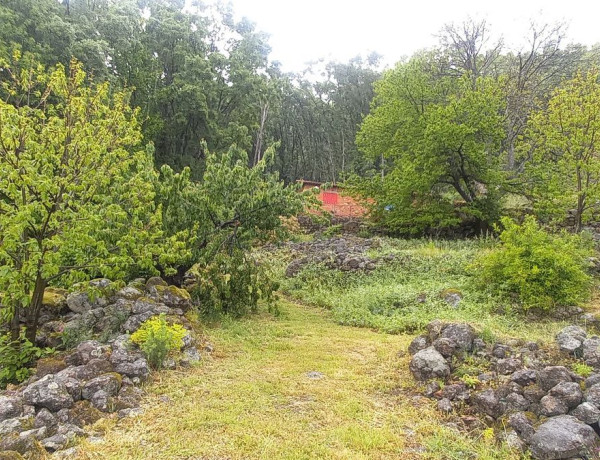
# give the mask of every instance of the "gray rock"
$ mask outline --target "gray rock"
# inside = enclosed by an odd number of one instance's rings
[[[596,368],[600,367],[600,337],[594,336],[587,339],[583,341],[583,358],[586,364]]]
[[[581,356],[583,347],[583,343],[587,337],[585,330],[578,326],[567,326],[558,333],[556,337],[556,341],[561,351],[572,355]]]
[[[430,381],[426,386],[425,393],[424,391],[425,396],[430,397],[434,396],[435,393],[441,390],[441,387],[438,381]]]
[[[451,401],[458,400],[464,401],[468,399],[470,395],[469,391],[464,383],[460,383],[458,384],[453,384],[444,386],[442,390],[442,397],[451,400]]]
[[[438,338],[441,334],[444,324],[441,320],[437,319],[436,319],[427,324],[426,329],[427,327],[429,341],[432,342]]]
[[[440,337],[433,342],[433,346],[440,354],[446,358],[453,356],[457,352],[458,348],[456,342],[452,339],[444,337]]]
[[[41,427],[32,429],[19,433],[20,438],[33,438],[37,440],[40,440],[46,437],[48,432],[48,428],[44,426]]]
[[[547,417],[552,417],[567,414],[569,409],[566,403],[562,400],[553,396],[547,395],[542,398],[540,402],[541,406],[541,414]]]
[[[50,452],[55,452],[64,449],[68,444],[70,440],[66,435],[60,434],[56,434],[42,440],[40,443],[44,448]]]
[[[34,423],[34,428],[38,428],[45,427],[52,430],[58,426],[58,422],[55,416],[46,408],[42,408],[38,413],[35,418]]]
[[[6,420],[11,418],[18,417],[23,414],[23,403],[20,397],[13,396],[0,396],[0,421]]]
[[[114,397],[110,395],[107,391],[103,390],[99,390],[89,397],[90,404],[97,409],[103,412],[113,412],[116,407],[116,402]]]
[[[132,286],[126,286],[118,291],[116,294],[117,297],[122,298],[128,300],[135,300],[141,297],[142,297],[143,293],[139,290],[136,288]]]
[[[541,425],[536,432],[530,439],[529,445],[531,452],[536,459],[543,460],[568,459],[574,457],[584,456],[585,457],[592,456],[598,440],[598,437],[591,427],[583,423],[574,417],[566,415],[556,417],[552,418]]]
[[[537,375],[535,371],[531,369],[522,369],[513,373],[510,377],[511,381],[512,381],[522,386],[526,386],[531,384],[536,381]]]
[[[87,382],[83,387],[82,394],[83,399],[87,399],[90,400],[94,394],[101,390],[105,391],[110,396],[116,396],[120,389],[121,385],[121,380],[117,373],[108,373],[97,377]]]
[[[589,388],[585,391],[585,401],[590,403],[596,407],[600,409],[600,384],[596,384]]]
[[[188,348],[183,351],[183,355],[185,359],[187,359],[189,363],[196,363],[200,361],[201,361],[202,357],[198,350],[194,347],[190,348]]]
[[[65,375],[56,374],[55,377],[56,381],[61,383],[65,387],[67,391],[74,401],[77,401],[81,399],[81,393],[83,384],[82,380],[86,379],[79,379]]]
[[[488,415],[493,418],[496,419],[503,415],[506,408],[505,403],[500,400],[494,390],[490,389],[474,394],[471,400],[474,407],[481,413]]]
[[[83,313],[94,309],[106,307],[108,304],[108,299],[102,296],[96,296],[92,297],[86,292],[73,292],[68,295],[66,300],[68,308],[73,312],[78,313]]]
[[[143,409],[139,408],[127,408],[119,410],[117,414],[118,418],[131,418],[139,416],[143,414],[144,413]]]
[[[512,411],[527,411],[531,403],[522,395],[517,393],[510,393],[505,399],[507,407],[507,410]]]
[[[528,443],[535,431],[532,423],[523,412],[516,412],[518,413],[511,414],[509,418],[509,425],[514,429],[521,439]]]
[[[73,406],[74,400],[63,383],[56,379],[54,375],[50,374],[27,386],[23,392],[23,399],[25,403],[46,408],[53,412],[57,411],[64,408],[69,408]]]
[[[152,310],[147,312],[138,314],[130,316],[121,327],[121,330],[124,332],[132,333],[138,330],[143,323],[154,316],[156,315]]]
[[[593,374],[586,378],[585,383],[585,388],[590,388],[590,387],[599,383],[600,383],[600,373],[596,374]]]
[[[523,395],[526,399],[532,403],[540,402],[540,401],[547,393],[537,385],[534,385],[523,388]]]
[[[134,408],[139,406],[141,400],[144,394],[142,390],[138,387],[130,385],[128,386],[123,386],[119,392],[116,401],[117,407],[124,408]]]
[[[492,356],[497,357],[495,358],[503,359],[508,357],[511,355],[512,351],[510,346],[500,343],[495,343],[492,349]]]
[[[522,367],[522,364],[520,360],[515,358],[508,358],[504,359],[499,359],[496,364],[496,370],[498,374],[503,375],[508,375],[514,373]]]
[[[454,324],[449,324],[442,329],[441,337],[454,340],[458,348],[463,351],[472,351],[473,340],[477,337],[475,331],[468,323],[452,323]]]
[[[548,395],[555,397],[562,400],[570,410],[576,407],[581,403],[583,398],[583,394],[580,387],[578,383],[572,382],[561,382],[554,387],[549,391]]]
[[[149,278],[146,283],[146,287],[148,288],[154,286],[160,285],[161,286],[168,286],[168,283],[161,278],[156,276]]]
[[[545,391],[548,391],[559,383],[564,382],[572,382],[571,372],[563,366],[549,366],[538,372],[537,384]]]
[[[442,398],[444,399],[439,400],[437,404],[438,410],[444,413],[449,413],[453,411],[453,405],[451,401],[447,398]]]
[[[17,418],[8,419],[0,422],[0,437],[5,436],[12,433],[19,433],[28,429],[31,425],[32,421],[32,417],[15,417]]]
[[[111,347],[94,340],[89,340],[80,343],[77,347],[74,353],[70,354],[65,360],[68,364],[77,366],[86,364],[93,359],[107,359],[111,351]]]
[[[600,418],[600,409],[588,402],[583,402],[568,414],[575,417],[579,420],[589,425],[597,423]]]
[[[408,352],[412,355],[413,355],[419,351],[428,347],[429,345],[428,341],[426,336],[419,336],[412,340],[408,348]]]
[[[410,369],[416,379],[422,381],[428,380],[434,378],[447,378],[450,374],[450,367],[442,355],[433,347],[429,347],[419,351],[412,357],[410,364]]]

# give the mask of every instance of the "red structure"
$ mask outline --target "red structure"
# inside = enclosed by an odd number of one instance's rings
[[[322,208],[326,211],[330,212],[336,217],[364,217],[368,211],[351,197],[343,193],[343,188],[338,185],[333,185],[324,190],[322,188],[323,183],[312,181],[300,180],[303,191],[316,188],[319,189],[318,199],[322,204]]]

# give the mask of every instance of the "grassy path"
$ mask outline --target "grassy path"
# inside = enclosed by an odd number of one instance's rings
[[[144,405],[145,413],[138,418],[106,423],[103,441],[96,443],[84,442],[80,459],[213,459],[336,459],[501,458],[482,447],[474,447],[457,434],[451,436],[436,423],[439,416],[429,401],[412,398],[408,390],[413,383],[407,368],[408,357],[397,354],[406,349],[411,337],[390,335],[334,324],[325,311],[284,302],[281,316],[261,315],[245,320],[228,323],[206,331],[217,350],[199,366],[184,372],[171,371],[158,374],[148,389],[149,395]]]

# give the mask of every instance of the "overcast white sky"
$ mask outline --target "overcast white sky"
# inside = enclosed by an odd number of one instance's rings
[[[386,63],[391,64],[421,48],[432,46],[437,42],[435,36],[444,24],[452,22],[459,23],[470,16],[476,19],[486,18],[493,31],[515,46],[528,29],[528,24],[532,18],[541,23],[563,20],[569,24],[568,36],[570,41],[591,44],[600,42],[600,0],[445,0],[416,0],[412,1],[372,0],[231,0],[237,15],[247,17],[256,23],[259,29],[269,33],[273,59],[281,61],[284,71],[303,70],[305,62],[322,58],[345,61],[356,55],[376,51],[384,56]]]

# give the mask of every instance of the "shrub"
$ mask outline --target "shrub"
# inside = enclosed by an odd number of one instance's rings
[[[54,353],[54,349],[48,348],[42,349],[34,345],[22,335],[19,341],[13,342],[10,338],[10,334],[0,335],[0,388],[4,388],[8,383],[19,383],[24,381],[32,374],[32,370],[28,366],[32,365],[35,360],[47,355]]]
[[[161,367],[165,359],[172,351],[180,349],[183,344],[183,338],[186,336],[187,332],[181,325],[177,324],[169,325],[163,313],[144,322],[138,330],[132,334],[130,339],[133,343],[138,344],[146,356],[150,365],[157,369]]]
[[[507,218],[502,220],[504,229],[500,235],[501,245],[496,249],[482,256],[472,267],[477,275],[481,284],[496,294],[516,296],[525,309],[539,308],[547,311],[561,305],[577,304],[588,298],[590,293],[591,280],[585,269],[587,257],[591,256],[591,250],[580,236],[563,233],[556,235],[551,234],[540,228],[533,217],[528,216],[521,226]]]

